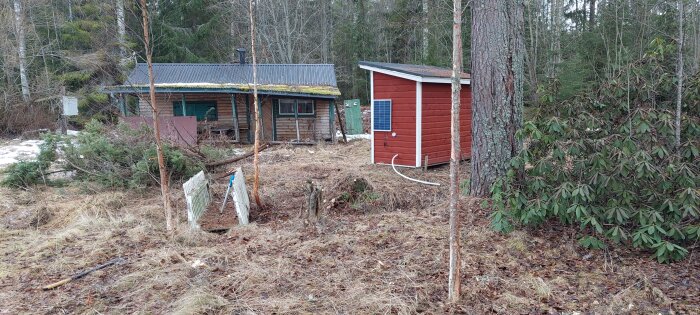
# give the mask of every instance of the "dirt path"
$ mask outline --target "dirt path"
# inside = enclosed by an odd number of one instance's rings
[[[368,165],[366,141],[341,146],[277,147],[265,151],[262,160],[262,197],[270,206],[265,212],[255,211],[251,226],[235,228],[226,235],[187,231],[181,196],[175,202],[182,224],[173,238],[166,234],[157,190],[124,192],[100,189],[86,183],[58,188],[39,187],[30,192],[0,189],[0,314],[109,313],[242,314],[385,314],[442,313],[495,314],[592,313],[603,314],[700,313],[700,260],[692,257],[677,264],[661,265],[648,258],[649,254],[623,250],[588,251],[578,247],[576,231],[553,222],[546,229],[500,234],[489,229],[488,211],[464,208],[472,217],[463,216],[463,301],[457,305],[445,305],[447,274],[447,229],[445,188],[430,188],[403,181],[384,166]],[[302,184],[309,178],[323,186],[327,218],[315,228],[302,225],[295,217],[305,197]],[[116,257],[125,257],[128,263],[102,270],[52,291],[41,291],[36,288]],[[447,181],[447,169],[437,168],[425,173],[418,170],[406,170],[410,175],[440,182]],[[214,184],[214,190],[225,190],[226,180]]]

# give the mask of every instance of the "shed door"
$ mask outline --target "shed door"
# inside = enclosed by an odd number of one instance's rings
[[[347,134],[354,135],[363,133],[362,123],[362,119],[359,99],[353,99],[344,101],[345,109],[345,118],[346,124]]]

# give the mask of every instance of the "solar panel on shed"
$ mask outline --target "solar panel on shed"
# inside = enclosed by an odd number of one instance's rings
[[[374,131],[391,131],[391,100],[374,100]]]

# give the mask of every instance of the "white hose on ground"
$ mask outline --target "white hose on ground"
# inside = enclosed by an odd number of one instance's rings
[[[395,172],[402,177],[409,180],[423,184],[436,186],[440,186],[440,184],[438,183],[429,182],[411,178],[398,172],[398,171],[395,166],[394,161],[398,154],[397,154],[393,156],[391,164],[392,167]]]

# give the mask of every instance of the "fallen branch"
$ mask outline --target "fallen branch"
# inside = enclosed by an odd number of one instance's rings
[[[169,144],[179,149],[185,154],[195,158],[202,159],[206,158],[206,156],[200,151],[195,147],[188,146],[177,143],[176,142],[168,141]]]
[[[125,260],[120,257],[111,260],[106,263],[97,266],[90,269],[77,274],[46,286],[42,287],[43,290],[50,290],[58,287],[77,279],[79,279],[95,271],[106,268],[106,267],[117,264],[121,263]]]
[[[233,163],[244,159],[254,155],[254,151],[250,151],[240,156],[223,160],[218,161],[209,163],[206,164],[206,167],[211,168],[219,166]],[[271,144],[269,143],[265,143],[260,147],[259,152],[260,152],[271,146]],[[234,169],[231,173],[236,171]]]

